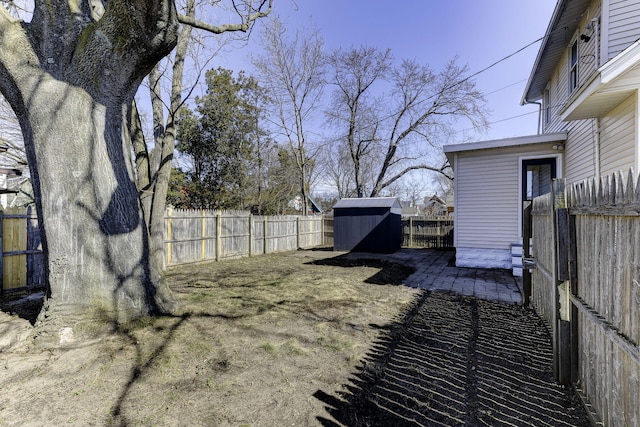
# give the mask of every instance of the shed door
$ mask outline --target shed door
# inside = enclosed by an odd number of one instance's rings
[[[551,181],[556,178],[556,158],[544,158],[540,159],[530,159],[522,161],[522,201],[531,200],[536,197],[551,192]]]

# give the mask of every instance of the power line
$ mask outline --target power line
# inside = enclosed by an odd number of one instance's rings
[[[443,90],[447,90],[462,84],[466,82],[472,78],[477,76],[489,70],[499,64],[507,60],[545,38],[545,35],[533,41],[522,47],[510,54],[502,58],[488,66],[468,76],[463,79],[453,83]],[[389,119],[394,117],[398,113],[394,113],[386,116],[380,119],[373,123],[363,127],[364,130],[375,125],[377,125]],[[437,95],[435,94],[417,102],[413,105],[419,105],[435,97]],[[518,82],[513,84],[520,83]]]
[[[466,78],[453,85],[461,84],[470,79],[488,70],[521,52],[534,44],[546,38],[543,36],[528,44],[514,52],[508,55],[488,66],[482,69],[477,72],[472,74]]]
[[[518,115],[505,118],[491,122],[488,123],[488,125],[491,125],[511,120],[523,117],[534,114],[538,114],[538,111],[532,111],[530,112],[529,112]],[[458,133],[470,131],[474,130],[474,128],[465,128],[467,129],[455,130],[454,133]]]
[[[494,90],[490,92],[483,94],[486,96],[491,95],[498,92],[508,88],[512,87],[521,83],[525,81],[527,81],[527,79],[521,79],[521,80]]]

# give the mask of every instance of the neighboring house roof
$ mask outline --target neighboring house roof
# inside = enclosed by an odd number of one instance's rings
[[[420,213],[419,208],[415,206],[410,206],[412,207],[402,207],[401,212],[402,215],[405,216],[416,216]]]
[[[580,18],[588,8],[591,0],[559,0],[554,11],[539,51],[521,101],[522,105],[540,99],[561,57],[566,54],[567,45],[578,27]]]
[[[322,213],[323,213],[323,209],[321,207],[312,197],[308,196],[308,199],[311,204],[311,208],[313,212]]]
[[[446,204],[441,198],[436,195],[433,195],[430,199],[426,201],[425,205],[439,204],[440,205],[446,205]]]
[[[511,138],[459,144],[447,145],[443,147],[444,152],[452,166],[455,167],[453,158],[453,154],[461,152],[480,150],[532,145],[537,144],[560,142],[566,141],[568,136],[566,132],[555,133],[535,135]]]

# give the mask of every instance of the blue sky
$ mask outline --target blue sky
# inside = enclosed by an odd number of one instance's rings
[[[551,0],[407,0],[394,2],[373,0],[275,0],[275,12],[291,31],[303,28],[313,22],[323,36],[326,49],[357,47],[364,44],[382,49],[390,48],[396,58],[414,59],[420,63],[427,64],[437,71],[449,60],[457,55],[461,64],[467,64],[472,74],[510,55],[544,35],[556,1]],[[520,106],[520,101],[540,44],[539,42],[475,77],[479,88],[485,93],[491,126],[486,134],[474,134],[461,125],[453,143],[527,135],[537,133],[538,105]],[[249,54],[259,52],[258,37],[261,29],[259,24],[248,43],[220,54],[214,61],[215,65],[238,70],[243,69],[251,73]]]

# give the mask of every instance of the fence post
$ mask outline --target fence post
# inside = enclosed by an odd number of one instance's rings
[[[28,206],[26,211],[25,226],[27,239],[26,244],[27,255],[26,256],[26,265],[27,269],[26,274],[26,286],[32,286],[34,282],[33,278],[35,262],[34,261],[34,255],[31,251],[35,249],[33,246],[34,240],[31,231],[31,214],[32,210],[31,206]]]
[[[569,283],[571,295],[578,296],[579,294],[578,270],[577,265],[578,260],[577,253],[576,216],[570,214],[569,217],[569,271]],[[570,323],[570,349],[571,383],[575,384],[579,379],[578,365],[579,361],[579,349],[578,308],[571,302]]]
[[[569,213],[567,208],[564,179],[555,179],[552,184],[553,196],[554,222],[556,246],[556,287],[556,293],[554,298],[556,306],[554,313],[557,324],[557,340],[555,360],[554,365],[558,382],[564,385],[571,385],[571,340],[570,305],[569,268]]]
[[[253,214],[250,213],[249,216],[249,257],[253,256],[254,254],[254,237],[255,233],[254,226],[254,219]]]
[[[166,212],[167,212],[167,232],[166,255],[166,260],[167,266],[171,265],[172,259],[172,222],[171,218],[172,214],[172,208],[168,208]]]
[[[3,236],[3,232],[4,214],[2,210],[0,210],[0,295],[4,295],[4,253]]]
[[[221,257],[222,247],[222,218],[221,211],[218,210],[216,213],[216,261],[220,261]]]
[[[523,233],[523,252],[522,256],[523,264],[523,304],[525,307],[529,307],[532,288],[532,274],[530,269],[525,264],[525,260],[530,259],[531,257],[532,217],[531,219],[532,211],[532,202],[530,201],[523,202],[524,206],[522,220],[523,218],[523,223],[522,227]]]
[[[205,210],[201,210],[201,260],[205,260],[206,256],[206,219]]]
[[[413,241],[413,217],[409,217],[409,246],[410,248],[413,247],[414,242]]]
[[[268,232],[267,234],[268,228],[268,218],[266,215],[264,218],[264,223],[263,228],[264,226],[263,235],[263,243],[264,247],[263,250],[263,254],[267,255],[268,245]]]
[[[301,219],[302,218],[298,217],[296,219],[296,231],[297,245],[297,249],[301,249],[302,248],[301,239]]]

